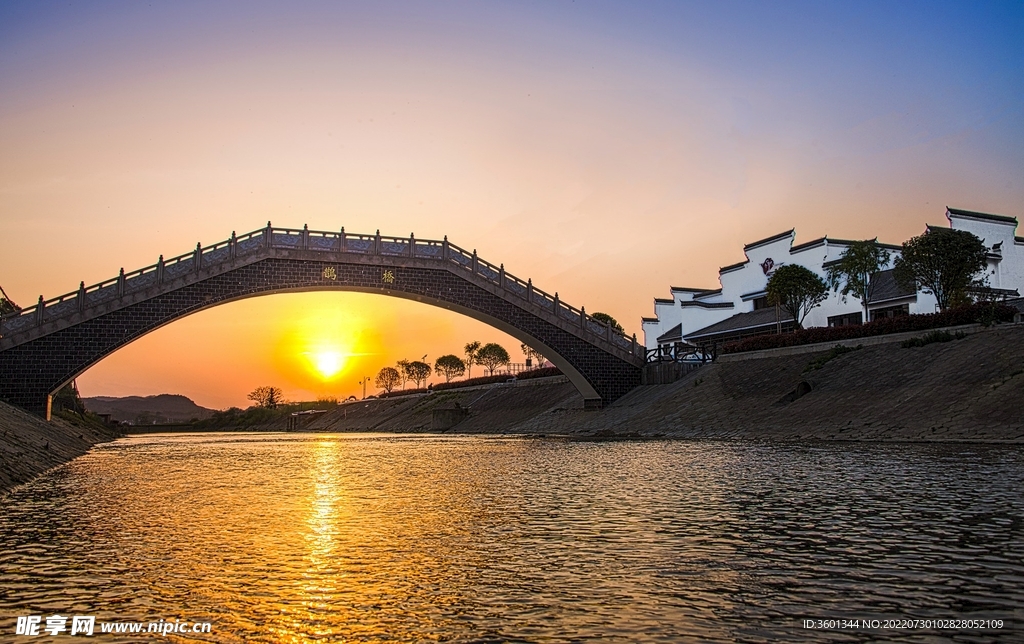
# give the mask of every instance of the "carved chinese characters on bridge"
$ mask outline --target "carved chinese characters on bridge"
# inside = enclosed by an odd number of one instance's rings
[[[337,272],[335,266],[328,266],[323,269],[322,277],[326,280],[337,280]]]
[[[390,284],[394,284],[395,280],[395,276],[393,271],[389,269],[385,269],[382,274],[381,278],[383,283]]]

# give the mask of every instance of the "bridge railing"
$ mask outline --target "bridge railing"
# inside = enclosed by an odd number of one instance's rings
[[[265,248],[287,249],[415,258],[441,261],[477,275],[515,296],[552,313],[562,320],[577,324],[585,333],[601,337],[638,357],[644,357],[644,348],[636,343],[636,336],[628,336],[607,324],[560,300],[557,293],[552,295],[505,271],[504,265],[495,265],[446,240],[416,239],[414,235],[403,237],[347,233],[343,227],[337,232],[272,227],[268,221],[268,226],[206,246],[197,243],[195,250],[167,259],[161,256],[157,263],[128,273],[122,269],[118,276],[90,286],[80,285],[78,290],[47,300],[41,296],[36,304],[0,318],[0,337],[82,311],[89,307],[141,291],[158,284],[244,257]]]

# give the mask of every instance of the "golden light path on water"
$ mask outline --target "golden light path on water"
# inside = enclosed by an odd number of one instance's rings
[[[805,640],[802,618],[833,616],[965,616],[1020,621],[1023,587],[1024,454],[1018,446],[817,446],[683,442],[576,442],[461,436],[269,434],[137,435],[107,444],[0,499],[0,615],[93,615],[99,620],[209,620],[214,631],[203,637],[167,636],[167,641],[265,642],[377,641],[646,641],[755,642]],[[944,633],[950,641],[981,641],[990,634],[966,633]],[[851,639],[865,642],[880,635],[868,633]]]

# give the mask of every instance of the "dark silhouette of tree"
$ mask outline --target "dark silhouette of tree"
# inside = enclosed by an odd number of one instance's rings
[[[463,360],[453,354],[443,355],[436,359],[434,367],[435,372],[443,376],[446,382],[450,382],[451,379],[459,377],[465,374],[466,370],[466,366]]]
[[[407,364],[406,368],[407,378],[416,383],[417,388],[421,388],[432,373],[431,366],[425,362],[421,361],[412,361]]]
[[[971,287],[984,287],[988,280],[982,273],[987,265],[987,250],[982,240],[968,231],[934,228],[930,228],[923,234],[912,238],[902,244],[901,256],[895,260],[894,279],[905,288],[917,288],[934,295],[940,310],[970,302],[968,292]]]
[[[521,349],[527,361],[533,362],[533,360],[536,360],[536,365],[539,366],[544,362],[545,358],[542,353],[523,343],[521,345]]]
[[[488,369],[488,375],[493,375],[494,371],[499,367],[510,363],[510,357],[507,351],[500,345],[496,343],[488,343],[479,349],[476,355],[475,361],[479,364]]]
[[[778,305],[791,316],[797,329],[802,328],[802,321],[810,311],[826,299],[828,295],[828,287],[820,277],[805,267],[794,264],[787,264],[777,268],[768,281],[766,288],[768,303]]]
[[[0,286],[0,315],[6,315],[19,312],[22,309],[12,301],[10,299]]]
[[[870,287],[873,276],[886,267],[891,254],[874,240],[854,241],[843,253],[836,263],[826,267],[827,281],[831,289],[842,294],[844,303],[847,295],[852,294],[861,299],[864,309],[864,323],[869,320]]]
[[[375,385],[379,388],[385,390],[388,394],[403,381],[403,377],[395,367],[383,367],[376,376],[375,381]]]
[[[619,324],[615,318],[608,314],[601,312],[595,312],[589,316],[602,323],[609,324],[613,330],[623,334],[623,327]]]
[[[260,386],[248,394],[247,398],[255,402],[256,406],[264,408],[274,409],[284,402],[283,396],[283,392],[280,388],[271,386]]]
[[[477,352],[481,349],[481,344],[478,340],[468,343],[464,346],[464,352],[467,358],[465,362],[467,370],[468,377],[471,377],[471,367],[478,362],[476,360]]]

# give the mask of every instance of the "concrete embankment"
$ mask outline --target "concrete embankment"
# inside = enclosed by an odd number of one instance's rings
[[[15,407],[0,403],[0,492],[30,480],[39,474],[82,455],[97,443],[112,440],[120,435],[117,429],[83,421],[79,423],[57,418],[49,422]]]
[[[506,433],[590,436],[629,436],[731,439],[887,441],[975,441],[1024,443],[1024,326],[1016,325],[978,332],[961,339],[904,349],[898,342],[869,346],[828,358],[829,348],[814,352],[717,363],[700,368],[675,384],[642,386],[600,412],[582,411],[582,400],[565,381],[444,392],[425,396],[354,403],[310,420],[303,429],[319,431],[431,431],[434,409],[469,408],[467,417],[447,431],[461,433]]]

